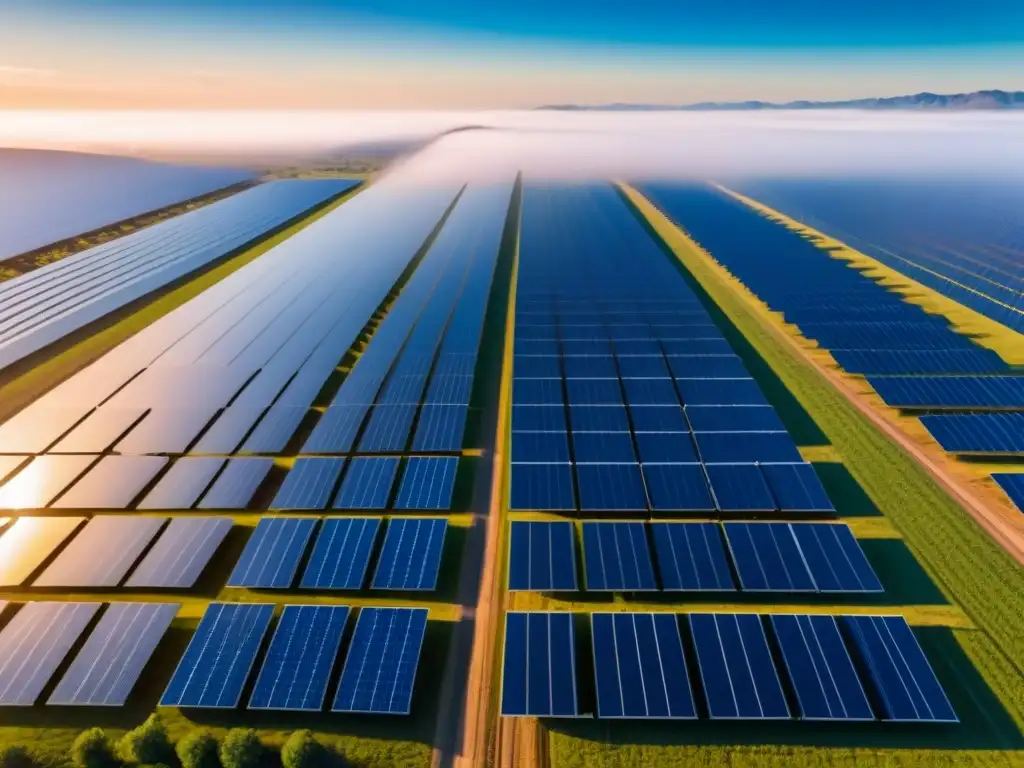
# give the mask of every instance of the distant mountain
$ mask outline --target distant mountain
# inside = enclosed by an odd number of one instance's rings
[[[663,105],[619,103],[595,106],[585,106],[568,104],[540,106],[538,110],[571,111],[721,111],[851,109],[884,110],[991,110],[1024,109],[1024,91],[981,90],[969,93],[947,94],[922,93],[893,97],[882,97],[837,101],[813,101],[803,100],[781,103],[758,101],[728,102],[704,102],[687,105]]]

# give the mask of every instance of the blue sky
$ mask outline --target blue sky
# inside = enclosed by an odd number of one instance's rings
[[[719,0],[512,0],[372,0],[354,3],[317,0],[0,0],[0,105],[46,106],[65,98],[73,106],[115,104],[202,106],[219,101],[229,106],[267,106],[260,98],[287,106],[416,107],[520,107],[552,101],[661,101],[679,103],[698,100],[840,98],[928,90],[944,92],[987,87],[1024,88],[1024,0]]]

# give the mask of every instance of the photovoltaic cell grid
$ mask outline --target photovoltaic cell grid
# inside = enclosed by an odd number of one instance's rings
[[[641,591],[658,589],[648,543],[645,523],[640,522],[583,522],[584,559],[586,579],[587,591]]]
[[[576,570],[575,535],[572,522],[511,521],[508,589],[512,591],[576,591],[578,587]]]
[[[262,517],[258,523],[228,580],[227,586],[232,587],[275,589],[286,589],[291,587],[300,562],[318,521],[314,518],[272,517]]]
[[[91,519],[57,558],[32,584],[36,587],[114,587],[118,585],[141,554],[167,522],[165,518],[136,516],[125,517],[100,515]]]
[[[134,588],[188,588],[193,586],[233,526],[231,518],[207,517],[174,517],[156,542],[130,576],[125,585]]]
[[[409,714],[422,645],[426,630],[428,612],[426,608],[384,608],[368,607],[360,610],[332,708],[332,712],[353,712],[387,714]]]
[[[437,583],[448,522],[445,518],[429,519],[414,519],[392,518],[389,523],[371,587],[380,590],[435,590]]]
[[[501,701],[501,714],[505,716],[576,717],[580,714],[578,701],[575,638],[572,613],[506,612]]]
[[[314,548],[301,581],[301,588],[308,589],[358,590],[363,588],[370,560],[381,523],[381,518],[325,518],[322,523]]]
[[[78,517],[20,517],[0,538],[0,586],[20,586],[86,519]]]
[[[731,591],[735,588],[720,528],[716,523],[656,523],[650,523],[662,586],[666,590],[695,591]]]

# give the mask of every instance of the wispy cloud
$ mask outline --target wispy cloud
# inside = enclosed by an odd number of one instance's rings
[[[57,74],[56,70],[45,68],[32,67],[6,64],[0,64],[0,77],[9,78],[30,78],[49,77]]]

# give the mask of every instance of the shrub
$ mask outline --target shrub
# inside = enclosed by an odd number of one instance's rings
[[[223,768],[258,768],[264,752],[264,746],[253,729],[231,729],[225,737],[220,747],[220,761]]]
[[[193,730],[187,734],[177,743],[175,751],[182,768],[220,768],[218,753],[219,744],[212,734],[204,730]]]
[[[173,762],[174,751],[163,722],[158,713],[153,713],[143,724],[125,734],[120,743],[120,756],[124,761],[133,763],[155,765]]]
[[[31,754],[26,748],[18,746],[12,746],[5,749],[0,756],[0,765],[3,768],[33,768],[36,764],[34,759]]]
[[[300,730],[292,733],[284,744],[281,750],[281,759],[283,768],[322,768],[329,763],[329,750],[316,739],[310,730]]]
[[[74,741],[71,748],[71,758],[73,765],[77,768],[109,768],[117,763],[112,745],[104,730],[100,728],[92,728],[81,733]]]

